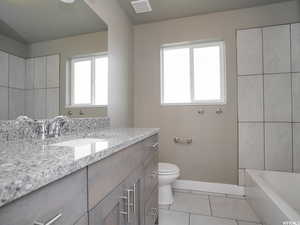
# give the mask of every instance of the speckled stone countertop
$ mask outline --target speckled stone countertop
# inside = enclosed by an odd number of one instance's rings
[[[9,142],[0,143],[0,207],[31,192],[74,172],[89,165],[107,157],[129,146],[138,142],[159,132],[159,129],[151,128],[107,128],[100,131],[88,134],[88,136],[68,136],[57,139],[49,139],[44,141],[38,140],[33,140]],[[101,140],[98,146],[86,150],[81,148],[61,146],[53,146],[52,144],[78,139],[81,138],[100,138]]]

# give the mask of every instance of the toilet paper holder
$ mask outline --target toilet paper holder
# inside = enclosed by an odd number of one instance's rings
[[[175,143],[180,144],[191,144],[193,140],[191,139],[193,138],[183,138],[175,137],[174,140]]]

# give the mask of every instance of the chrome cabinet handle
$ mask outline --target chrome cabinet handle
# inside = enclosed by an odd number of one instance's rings
[[[131,204],[133,211],[134,214],[136,210],[136,183],[135,185],[134,183],[133,188],[132,190],[129,190],[133,192],[133,202]]]
[[[49,222],[44,223],[36,221],[35,220],[34,225],[51,225],[55,223],[57,221],[62,217],[62,213],[60,213],[53,218],[48,221]]]
[[[192,144],[193,140],[192,138],[183,138],[175,137],[174,140],[175,143],[178,144]]]
[[[158,150],[159,146],[159,143],[158,142],[156,143],[151,146],[153,149]]]
[[[125,211],[120,211],[120,214],[126,216],[127,216],[127,222],[128,224],[131,223],[131,218],[130,211],[131,205],[130,198],[130,194],[132,190],[128,189],[127,192],[127,196],[121,196],[120,198],[127,201],[127,210]]]

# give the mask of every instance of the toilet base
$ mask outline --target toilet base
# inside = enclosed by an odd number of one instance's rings
[[[173,194],[172,190],[171,185],[164,185],[159,187],[159,205],[169,205],[173,204],[174,201]]]

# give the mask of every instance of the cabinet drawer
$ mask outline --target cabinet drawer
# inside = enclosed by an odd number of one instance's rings
[[[158,205],[158,187],[156,187],[149,200],[146,204],[145,209],[145,225],[154,225],[156,222],[158,218],[158,212],[159,214]]]
[[[147,163],[145,169],[144,188],[144,193],[146,202],[149,199],[150,195],[153,191],[156,186],[157,186],[158,182],[158,152],[154,152],[151,156],[152,156],[148,162]]]
[[[1,208],[0,209],[0,225],[34,225],[34,222],[46,223],[50,221],[55,217],[57,222],[53,222],[53,225],[73,225],[82,216],[87,212],[87,189],[86,168],[53,183],[19,199]]]

